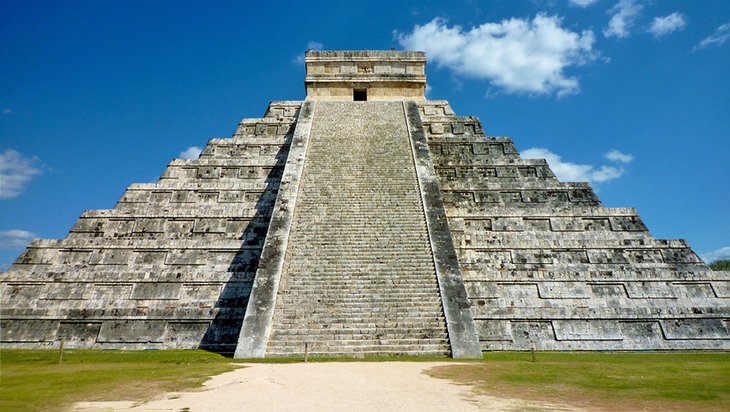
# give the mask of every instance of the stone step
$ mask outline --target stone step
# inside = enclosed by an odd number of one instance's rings
[[[327,318],[317,319],[317,325],[329,328],[343,328],[366,329],[373,330],[386,328],[423,328],[428,329],[442,327],[446,326],[445,320],[441,317],[434,316],[429,318],[419,317],[403,317],[395,319],[385,319],[382,317],[352,317],[346,318]],[[300,317],[296,318],[286,317],[278,315],[274,318],[281,324],[290,327],[293,325],[299,328],[306,327],[311,321],[302,317],[311,313],[307,312]]]
[[[316,357],[366,358],[377,357],[397,357],[401,356],[406,357],[448,357],[452,354],[449,348],[441,350],[415,350],[411,349],[393,350],[366,350],[362,348],[353,349],[349,348],[343,348],[348,350],[312,351],[308,352],[308,356],[315,358]],[[304,357],[305,354],[302,347],[301,350],[283,351],[266,351],[266,358],[294,357]]]
[[[346,336],[339,336],[333,337],[325,335],[320,335],[309,340],[278,340],[268,345],[269,348],[297,348],[305,343],[314,350],[330,347],[356,347],[371,346],[375,347],[394,346],[405,346],[423,348],[441,348],[445,346],[448,348],[448,341],[445,339],[439,339],[425,338],[417,339],[413,338],[395,339],[346,339]]]
[[[357,329],[345,327],[334,327],[322,328],[322,325],[313,325],[309,328],[292,328],[282,329],[274,332],[273,336],[296,336],[311,337],[311,339],[316,340],[316,336],[320,334],[325,334],[328,336],[334,335],[355,336],[376,336],[389,339],[396,338],[401,338],[418,335],[436,339],[445,339],[448,337],[445,325],[443,327],[425,328],[387,328],[365,329]]]
[[[312,129],[287,250],[288,259],[281,282],[266,356],[289,355],[303,352],[302,339],[312,340],[312,351],[329,355],[362,353],[375,354],[449,354],[449,344],[420,193],[401,103],[380,103],[365,107],[355,105],[344,111],[328,102],[318,102]],[[377,117],[372,128],[365,130],[359,124],[365,117]]]

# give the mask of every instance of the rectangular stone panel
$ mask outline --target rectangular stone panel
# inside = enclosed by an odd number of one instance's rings
[[[168,251],[162,250],[136,250],[134,253],[134,263],[137,265],[162,265],[165,263]]]
[[[92,250],[68,249],[70,250],[60,250],[60,262],[64,264],[75,265],[81,265],[88,264],[91,260]]]
[[[176,203],[194,203],[197,197],[194,191],[188,190],[175,190],[172,196],[171,202]]]
[[[619,322],[622,333],[625,339],[629,340],[650,342],[651,341],[663,340],[662,330],[658,321],[647,321],[625,322]]]
[[[679,248],[674,248],[670,249],[661,249],[661,254],[663,255],[665,263],[698,263],[701,261],[697,256],[691,249],[687,248],[677,249]]]
[[[730,281],[712,281],[711,284],[713,288],[716,295],[720,298],[730,298]]]
[[[539,296],[537,284],[531,283],[498,283],[498,296],[505,299],[526,298],[539,298]]]
[[[127,265],[132,260],[133,252],[126,249],[105,249],[93,254],[90,259],[89,263],[93,265]]]
[[[33,264],[37,265],[42,264],[52,264],[53,258],[57,256],[57,250],[53,249],[38,248],[30,246],[20,255],[16,261],[16,263],[23,264]]]
[[[555,254],[550,250],[535,250],[530,249],[526,250],[512,250],[512,263],[519,264],[551,264],[555,263]]]
[[[245,192],[238,190],[228,190],[226,191],[222,191],[220,194],[219,202],[224,203],[238,203],[242,201],[244,197]]]
[[[526,190],[521,193],[523,203],[546,203],[549,199],[547,194],[545,191],[533,190]],[[548,221],[548,218],[543,220]]]
[[[56,340],[56,333],[58,329],[59,320],[45,319],[4,319],[0,321],[0,342],[46,342]]]
[[[580,282],[539,282],[538,287],[539,293],[541,298],[550,299],[585,299],[591,297],[587,284]]]
[[[191,233],[195,222],[195,220],[189,219],[190,220],[175,219],[171,219],[166,221],[165,228],[166,233],[174,235],[187,235]]]
[[[163,342],[167,322],[163,321],[137,320],[115,320],[113,321],[107,321],[103,322],[98,335],[97,342],[102,343],[134,343]]]
[[[498,193],[502,202],[508,205],[522,204],[522,197],[521,192],[517,191],[506,191]]]
[[[31,307],[35,301],[46,289],[46,283],[2,283],[2,295],[0,296],[3,307]]]
[[[585,231],[606,231],[611,230],[611,226],[607,218],[583,218],[583,225]]]
[[[609,284],[589,284],[591,292],[594,297],[605,298],[627,298],[628,296],[624,284],[618,284],[613,283]]]
[[[58,328],[57,337],[72,345],[76,342],[84,342],[91,343],[95,342],[98,336],[101,325],[101,322],[64,322],[62,321]]]
[[[139,218],[136,220],[134,232],[137,233],[163,233],[164,231],[166,220],[162,218]]]
[[[217,203],[219,198],[219,191],[195,191],[196,202],[203,203]]]
[[[71,232],[101,232],[104,225],[104,220],[95,218],[86,218],[82,217],[77,220],[71,230]]]
[[[166,327],[166,342],[169,342],[172,347],[179,347],[179,348],[192,346],[193,347],[197,347],[202,340],[210,326],[210,322],[169,322]]]
[[[571,231],[584,231],[584,228],[582,219],[573,217],[569,218],[565,217],[550,217],[551,229],[554,231],[564,232]]]
[[[512,330],[510,321],[506,320],[479,319],[475,321],[480,341],[512,341]]]
[[[661,320],[661,327],[667,340],[679,340],[710,339],[730,339],[730,334],[722,319],[677,319],[673,320]]]
[[[220,178],[221,174],[221,167],[205,166],[200,166],[197,171],[196,178],[199,179],[216,179]]]
[[[511,262],[511,255],[509,251],[481,250],[468,250],[461,251],[459,258],[460,264],[465,267],[469,268],[473,268],[476,270],[481,270],[485,267],[500,267],[505,263]]]
[[[222,167],[221,170],[220,174],[220,178],[224,179],[228,178],[229,179],[234,179],[238,177],[240,170],[240,168],[234,167]]]
[[[500,288],[496,282],[470,282],[464,282],[467,292],[469,299],[484,298],[500,298],[499,292]]]
[[[135,225],[135,221],[131,219],[109,219],[104,226],[106,233],[112,236],[127,235],[133,232]]]
[[[247,226],[251,223],[251,219],[228,219],[226,222],[226,232],[230,234],[242,234],[246,230]]]
[[[663,260],[662,252],[658,250],[648,249],[637,249],[635,250],[625,250],[624,254],[629,261],[635,263],[663,263],[664,259]]]
[[[176,283],[156,283],[147,282],[135,284],[132,292],[131,299],[144,300],[174,300],[179,299],[182,284]]]
[[[219,298],[221,291],[222,284],[185,284],[182,288],[182,293],[181,300],[186,301],[210,301],[214,302]]]
[[[88,298],[90,302],[94,302],[94,307],[103,307],[109,304],[118,304],[129,299],[132,293],[133,285],[129,283],[128,284],[116,283],[109,283],[107,284],[95,284],[93,288],[89,292]]]
[[[624,254],[624,251],[621,249],[590,249],[586,251],[588,258],[589,262],[595,264],[619,264],[628,263],[628,260]]]
[[[676,294],[672,285],[668,282],[638,281],[633,282],[627,282],[625,287],[630,298],[637,299],[647,299],[658,298],[662,299],[675,298]]]
[[[553,320],[552,322],[555,332],[557,340],[596,340],[600,341],[607,340],[622,340],[623,336],[621,329],[617,321],[611,320]]]
[[[473,198],[469,201],[474,201],[474,200],[478,203],[483,203],[494,204],[501,203],[502,201],[500,193],[496,192],[484,191],[477,191],[472,194]]]
[[[610,218],[612,230],[617,231],[646,231],[647,229],[644,224],[638,216],[616,216]]]
[[[491,219],[491,223],[492,231],[525,231],[525,226],[523,218],[519,217],[512,218],[510,217],[496,217]]]
[[[210,250],[208,253],[208,265],[222,266],[226,266],[232,264],[237,255],[237,251],[225,250]]]
[[[713,289],[710,283],[673,283],[672,285],[675,293],[677,297],[688,298],[714,298],[716,297]]]
[[[149,198],[149,203],[160,204],[165,204],[170,202],[172,193],[171,191],[152,191]]]
[[[91,288],[93,288],[93,284],[81,283],[63,283],[56,282],[52,283],[46,284],[46,290],[44,295],[45,299],[54,300],[82,300],[86,299],[87,291]]]
[[[168,252],[165,262],[165,264],[170,265],[199,265],[204,263],[204,258],[203,254],[204,252],[207,256],[207,252],[194,249],[175,249]]]
[[[224,218],[200,218],[195,221],[193,231],[197,233],[225,233],[227,220]]]
[[[524,343],[523,348],[529,348],[532,344],[537,350],[541,349],[541,342],[555,342],[555,333],[552,325],[550,321],[512,321],[511,323],[512,335],[516,341]]]
[[[147,203],[149,200],[150,191],[136,190],[127,189],[118,202],[123,203]]]

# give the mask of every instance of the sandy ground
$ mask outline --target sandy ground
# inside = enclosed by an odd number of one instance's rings
[[[549,404],[515,399],[507,399],[475,394],[467,387],[427,376],[423,371],[446,363],[437,362],[349,362],[339,363],[250,364],[243,368],[216,376],[205,383],[202,390],[190,392],[168,393],[156,400],[140,404],[132,402],[83,402],[75,405],[75,411],[291,411],[461,411],[571,411],[579,410],[566,405]]]

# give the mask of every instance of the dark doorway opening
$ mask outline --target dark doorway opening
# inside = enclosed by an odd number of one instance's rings
[[[356,101],[367,101],[367,90],[365,89],[354,89],[353,92],[353,100]]]

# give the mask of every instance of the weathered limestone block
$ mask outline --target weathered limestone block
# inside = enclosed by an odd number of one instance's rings
[[[147,343],[151,342],[156,343],[165,341],[164,340],[166,322],[160,321],[128,320],[120,321],[106,321],[102,323],[97,339],[101,343]]]

